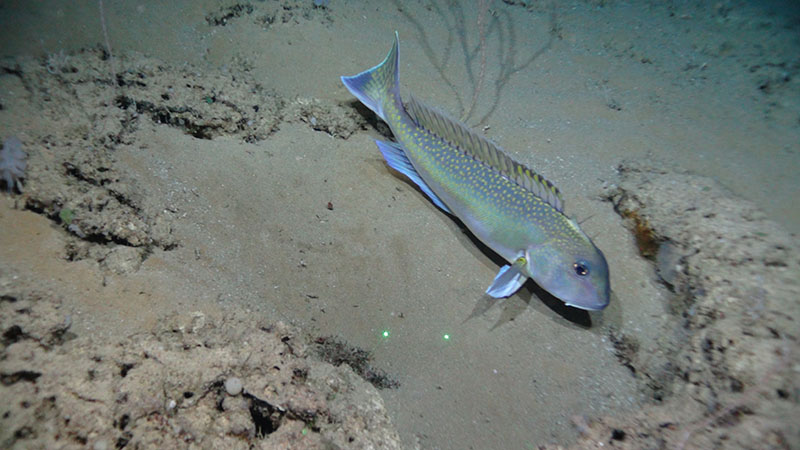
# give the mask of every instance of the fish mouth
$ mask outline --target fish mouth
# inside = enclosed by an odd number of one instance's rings
[[[610,295],[603,295],[605,292],[598,292],[593,289],[586,289],[578,295],[574,295],[574,293],[568,293],[568,295],[561,296],[551,293],[553,295],[560,300],[567,306],[588,311],[600,311],[606,308],[610,302]]]
[[[565,302],[566,305],[572,307],[584,310],[593,311],[600,311],[606,308],[610,302],[610,298],[606,298],[602,300],[598,299],[591,301],[585,301],[570,303],[572,302]]]
[[[578,295],[572,298],[572,301],[564,301],[568,306],[589,311],[600,311],[604,309],[610,304],[611,292],[609,284],[606,281],[605,285],[598,288],[593,286],[589,287],[587,286],[583,291],[582,295]]]
[[[573,304],[571,303],[564,303],[568,306],[573,307],[579,309],[590,311],[600,311],[606,308],[608,304],[608,302],[604,303],[606,304],[588,305]]]

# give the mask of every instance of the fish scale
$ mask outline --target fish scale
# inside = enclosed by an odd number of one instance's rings
[[[409,177],[437,206],[461,220],[474,235],[511,264],[503,266],[487,290],[487,294],[494,297],[506,297],[517,291],[527,279],[531,278],[544,289],[571,306],[589,310],[601,310],[609,303],[610,287],[607,263],[602,253],[574,220],[564,214],[562,197],[554,185],[526,166],[513,160],[492,142],[470,130],[463,124],[413,98],[404,104],[399,94],[398,73],[398,55],[399,39],[396,33],[393,48],[381,64],[352,77],[342,77],[342,82],[355,96],[388,124],[396,138],[396,142],[376,141],[388,165]]]

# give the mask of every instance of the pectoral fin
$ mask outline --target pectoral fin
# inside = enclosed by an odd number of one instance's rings
[[[507,297],[513,294],[523,285],[527,278],[522,271],[528,261],[524,257],[520,257],[511,265],[504,265],[494,279],[493,283],[488,288],[486,293],[494,298],[502,298]]]

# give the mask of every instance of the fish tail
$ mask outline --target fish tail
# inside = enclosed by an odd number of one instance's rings
[[[398,57],[399,36],[396,31],[394,45],[383,62],[372,68],[353,76],[342,76],[341,79],[346,88],[365,105],[385,121],[384,106],[387,101],[399,102]]]

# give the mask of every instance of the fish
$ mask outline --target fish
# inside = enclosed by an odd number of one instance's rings
[[[543,289],[569,306],[590,311],[602,310],[609,304],[610,292],[609,271],[605,256],[575,220],[566,215],[560,191],[549,181],[523,164],[516,161],[490,140],[471,130],[463,123],[409,95],[405,101],[401,99],[399,87],[399,34],[395,32],[394,44],[383,62],[356,75],[340,77],[345,87],[362,103],[389,125],[395,141],[376,140],[377,146],[388,166],[405,175],[440,209],[460,220],[472,234],[509,263],[501,268],[485,292],[494,299],[512,296],[530,278]]]

